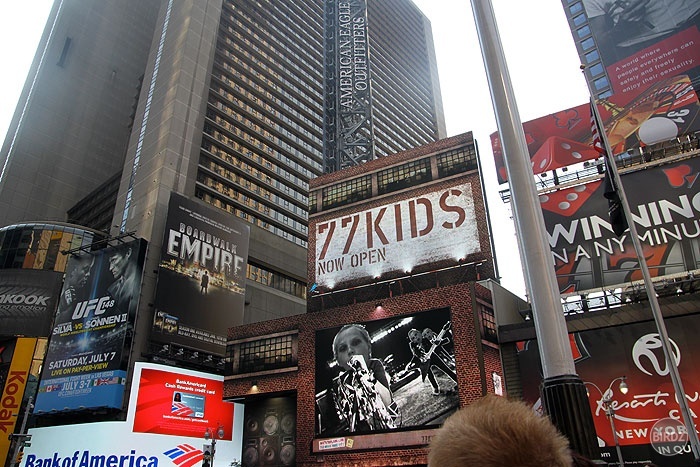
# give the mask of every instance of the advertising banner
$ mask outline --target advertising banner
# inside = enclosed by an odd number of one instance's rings
[[[137,363],[134,372],[134,385],[132,400],[136,400],[132,411],[133,425],[133,432],[195,437],[202,437],[208,427],[214,438],[219,439],[216,435],[219,426],[231,427],[233,423],[233,404],[223,401],[223,377],[199,372],[187,372],[181,369],[166,366]],[[223,439],[231,441],[232,429],[225,429]]]
[[[690,447],[686,442],[669,450],[664,446],[658,446],[654,426],[665,419],[680,420],[681,414],[655,323],[648,321],[644,322],[576,333],[571,340],[575,359],[576,372],[588,387],[590,405],[603,458],[612,462],[617,459],[611,425],[605,413],[603,398],[610,395],[615,413],[614,421],[625,464],[643,464],[653,462],[660,466],[693,465]],[[700,413],[700,350],[696,343],[700,328],[700,321],[696,315],[668,318],[664,321],[671,341],[671,347],[683,384],[690,410],[694,414]],[[539,406],[539,387],[542,377],[536,340],[520,344],[518,359],[523,385],[523,398]],[[619,386],[623,375],[629,391],[623,395]]]
[[[626,231],[619,239],[611,230],[608,215],[608,201],[604,198],[602,181],[598,181],[539,196],[561,293],[566,293],[603,287],[608,288],[642,279],[633,245]],[[698,219],[700,215],[700,202],[698,178],[700,174],[700,159],[696,158],[627,174],[621,178],[630,203],[633,220],[636,224],[650,273],[653,277],[690,271],[700,267],[700,244],[698,240]]]
[[[61,288],[62,274],[54,271],[19,269],[2,269],[0,273],[0,321],[2,322],[3,334],[8,335],[16,335],[46,337],[50,334],[50,330],[58,296]]]
[[[590,30],[609,78],[609,82],[615,95],[629,102],[648,88],[665,79],[686,73],[695,84],[700,74],[700,33],[698,29],[700,22],[700,4],[695,0],[658,0],[621,2],[612,0],[582,0]],[[578,31],[574,31],[575,37],[579,37]],[[587,47],[583,54],[591,52]],[[583,56],[583,63],[588,63]]]
[[[700,103],[688,75],[681,75],[660,80],[630,101],[614,95],[598,106],[612,150],[617,155],[631,149],[664,141],[700,130]],[[601,154],[592,148],[591,121],[589,102],[581,105],[523,123],[533,174],[537,175],[586,161],[600,158]],[[499,133],[492,133],[491,139],[499,184],[507,182],[507,176]]]
[[[332,439],[349,434],[385,433],[403,429],[423,429],[441,424],[459,405],[455,367],[454,350],[449,309],[437,309],[404,316],[362,323],[352,323],[339,328],[316,331],[316,438]]]
[[[371,89],[367,8],[367,0],[324,0],[324,75],[325,79],[324,150],[326,157],[326,172],[332,172],[373,159],[373,143]]]
[[[456,262],[481,251],[471,183],[464,183],[366,210],[315,223],[315,280],[318,285],[330,287],[351,281],[371,280],[388,272],[410,272],[417,266],[445,261]]]
[[[20,412],[23,397],[30,375],[30,369],[36,345],[37,339],[33,338],[14,338],[4,341],[0,341],[0,381],[2,385],[2,396],[0,400],[0,459],[6,460],[11,444],[9,436],[14,432],[17,421],[22,419]]]
[[[136,363],[126,422],[102,422],[30,429],[29,433],[32,437],[31,445],[24,448],[23,460],[19,467],[96,467],[120,466],[137,467],[200,467],[204,459],[203,445],[212,445],[212,440],[204,441],[204,434],[208,428],[216,440],[215,451],[209,461],[220,466],[229,466],[232,462],[241,460],[241,434],[243,430],[244,405],[240,404],[230,404],[222,401],[223,377],[184,369],[144,363]],[[177,390],[205,397],[204,417],[191,417],[180,415],[169,418],[161,417],[171,413],[174,394]],[[220,431],[223,435],[220,439],[216,433]]]
[[[170,201],[161,253],[155,302],[156,309],[151,336],[153,341],[181,345],[221,356],[225,355],[226,333],[228,328],[242,323],[245,298],[245,286],[250,227],[231,215],[172,193]]]
[[[127,330],[133,327],[139,300],[146,244],[142,239],[71,257],[68,262],[64,284],[59,300],[58,307],[41,376],[35,411],[43,412],[103,407],[121,408],[126,374],[125,370],[128,362],[124,361],[124,342]]]

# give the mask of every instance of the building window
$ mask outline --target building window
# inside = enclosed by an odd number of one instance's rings
[[[317,211],[317,192],[314,191],[309,193],[309,213],[316,213]]]
[[[472,147],[451,151],[437,156],[438,177],[444,177],[477,169],[476,154]]]
[[[483,304],[480,304],[480,312],[482,332],[482,337],[488,341],[497,342],[497,329],[495,320],[495,316],[494,312],[492,308]]]
[[[586,63],[591,63],[600,60],[600,56],[598,51],[597,50],[593,50],[585,55]]]
[[[306,283],[267,269],[254,263],[248,263],[247,268],[247,279],[298,297],[303,299],[307,299],[307,287]]]
[[[602,90],[606,88],[609,88],[610,85],[608,80],[607,77],[603,77],[599,79],[594,81],[594,86],[596,90]]]
[[[596,77],[601,75],[606,72],[605,71],[601,63],[597,63],[588,69],[591,76]]]
[[[573,16],[583,11],[583,6],[581,2],[577,2],[569,7],[569,10],[572,16]]]
[[[371,196],[371,176],[364,176],[343,182],[323,189],[322,193],[323,201],[323,208],[330,208],[355,202],[367,199]]]
[[[420,160],[414,161],[384,170],[377,173],[378,193],[383,194],[393,192],[429,181],[431,177],[430,164],[430,160],[426,158]]]
[[[573,18],[573,22],[574,26],[578,27],[587,22],[587,18],[585,14],[580,14],[582,15],[574,16]]]
[[[298,333],[294,332],[281,335],[273,335],[253,340],[230,344],[227,354],[232,357],[233,369],[233,374],[255,373],[282,369],[296,366],[298,362],[297,352],[298,344]]]
[[[593,48],[594,48],[596,44],[595,43],[592,37],[590,37],[580,42],[581,46],[584,51],[588,51]]]

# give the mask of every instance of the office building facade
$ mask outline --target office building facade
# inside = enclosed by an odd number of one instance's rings
[[[2,150],[6,160],[0,190],[4,225],[32,218],[66,220],[66,212],[87,205],[84,198],[122,170],[111,233],[130,231],[159,247],[170,192],[197,198],[252,224],[246,322],[305,312],[308,181],[323,171],[323,2],[172,1],[128,2],[115,7],[96,2],[80,9],[66,0],[56,1],[14,122]],[[429,22],[409,0],[369,1],[368,16],[373,75],[374,117],[376,152],[379,157],[433,141],[446,135]],[[157,258],[147,263],[143,294],[149,297],[156,279],[150,273]],[[47,112],[54,117],[52,126],[41,119]],[[68,75],[55,83],[56,73]]]
[[[158,358],[165,364],[188,366],[191,362],[180,358],[198,351],[170,346],[167,354],[147,339],[152,329],[160,256],[170,197],[174,193],[224,211],[250,226],[243,315],[230,322],[229,326],[306,313],[308,184],[323,169],[323,2],[263,1],[254,3],[228,0],[89,2],[56,1],[2,153],[3,170],[0,191],[2,224],[15,224],[31,219],[77,220],[108,229],[114,237],[126,234],[148,240],[134,331],[136,336],[129,352],[131,361]],[[429,23],[410,0],[373,1],[367,6],[373,58],[376,146],[379,156],[435,141],[445,133]],[[116,198],[112,222],[106,223],[109,200]],[[91,217],[91,204],[100,216]]]

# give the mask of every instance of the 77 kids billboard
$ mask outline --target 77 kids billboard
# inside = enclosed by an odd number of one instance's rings
[[[483,258],[475,207],[475,198],[481,200],[480,185],[472,183],[468,177],[436,184],[396,196],[382,198],[377,202],[368,203],[348,211],[336,212],[327,216],[316,216],[310,220],[310,231],[314,233],[310,246],[315,252],[314,270],[312,276],[319,287],[330,289],[342,286],[356,285],[394,276],[404,275],[456,264],[461,260],[471,261]]]

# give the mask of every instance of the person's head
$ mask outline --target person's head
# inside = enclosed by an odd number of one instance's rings
[[[128,265],[131,254],[131,249],[130,247],[122,251],[116,250],[110,254],[109,259],[109,267],[110,271],[115,278],[121,277],[125,272]]]
[[[177,402],[181,402],[181,394],[178,392],[177,391],[174,395],[174,401]]]
[[[367,364],[371,356],[371,340],[368,332],[362,325],[356,324],[350,324],[342,327],[335,336],[333,342],[333,353],[336,360],[341,367],[347,370],[350,369],[349,360],[356,355],[361,355]]]
[[[456,467],[469,466],[492,467],[571,467],[572,458],[567,439],[560,434],[548,418],[537,415],[532,408],[524,403],[491,394],[474,402],[451,415],[437,432],[431,441],[428,462],[429,467]]]
[[[94,255],[83,255],[79,256],[75,256],[71,258],[71,262],[72,266],[71,270],[67,272],[65,281],[68,286],[73,287],[81,287],[85,285],[90,276],[91,269],[95,259]]]
[[[422,338],[427,340],[431,340],[437,336],[437,334],[430,328],[425,328],[422,332]]]
[[[420,331],[416,329],[411,329],[408,333],[408,339],[411,343],[418,344],[422,342],[422,335]]]

